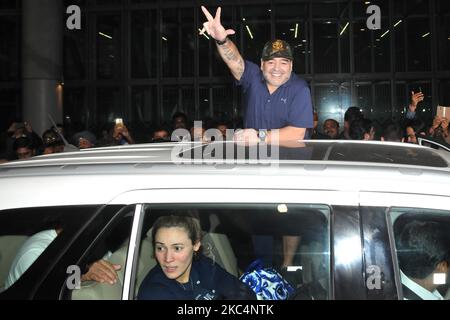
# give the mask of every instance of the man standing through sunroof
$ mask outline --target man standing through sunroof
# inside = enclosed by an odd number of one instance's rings
[[[236,46],[228,37],[236,32],[231,29],[225,29],[221,23],[221,7],[218,8],[214,18],[206,8],[202,6],[201,8],[208,21],[203,24],[202,33],[206,32],[215,40],[218,52],[243,90],[246,104],[244,125],[245,129],[236,132],[234,138],[239,141],[275,143],[279,138],[279,141],[300,140],[305,139],[306,128],[313,128],[313,111],[309,87],[305,81],[292,72],[293,66],[293,53],[289,44],[285,41],[277,39],[266,43],[262,52],[260,67],[254,63],[243,59]]]

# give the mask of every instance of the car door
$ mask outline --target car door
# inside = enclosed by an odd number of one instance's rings
[[[138,295],[139,287],[149,270],[158,264],[152,257],[151,228],[156,217],[173,213],[195,213],[201,221],[211,255],[219,265],[238,278],[256,257],[268,261],[273,261],[272,268],[279,268],[286,254],[283,250],[287,238],[301,240],[296,249],[290,270],[286,275],[296,281],[296,288],[302,287],[310,294],[327,299],[362,298],[364,281],[361,269],[362,263],[362,251],[357,208],[358,197],[356,192],[254,189],[160,189],[130,191],[113,200],[110,204],[142,204],[141,217],[135,221],[139,226],[132,225],[135,233],[131,235],[127,260],[132,263],[132,268],[125,271],[122,299],[135,299]],[[261,251],[269,251],[273,254],[268,257]],[[301,274],[294,274],[297,270],[302,270]],[[272,250],[257,250],[262,247]],[[322,288],[314,291],[311,287]],[[299,297],[305,298],[304,292]]]
[[[401,239],[404,235],[401,228],[415,223],[432,224],[436,225],[436,235],[439,229],[443,227],[443,234],[450,232],[450,197],[420,194],[373,192],[360,192],[360,208],[364,251],[366,294],[369,299],[401,299],[405,298],[405,276],[402,270],[402,264],[407,264],[411,259],[402,257],[406,249],[398,247],[405,242]],[[442,292],[442,296],[446,297],[448,288],[441,284],[437,289]],[[419,243],[426,242],[420,230],[415,241]],[[415,256],[419,256],[419,248],[412,247],[407,250],[416,251]],[[426,267],[419,267],[419,262],[414,262],[420,271]],[[450,247],[450,243],[444,240],[446,248]]]

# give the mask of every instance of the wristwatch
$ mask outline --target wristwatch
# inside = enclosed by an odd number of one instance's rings
[[[261,143],[264,143],[267,137],[267,130],[265,129],[260,129],[258,133],[258,137]]]
[[[219,46],[225,44],[226,43],[228,38],[226,37],[223,41],[217,40],[214,41],[219,45]]]

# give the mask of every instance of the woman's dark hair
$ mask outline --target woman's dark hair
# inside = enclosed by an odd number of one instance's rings
[[[13,150],[16,151],[20,148],[27,148],[33,151],[34,147],[32,140],[26,136],[22,136],[14,140],[13,146]]]
[[[356,120],[359,120],[363,118],[363,115],[361,111],[358,107],[354,106],[352,106],[347,109],[344,115],[344,120],[350,123]]]
[[[152,234],[152,245],[155,250],[155,238],[157,231],[161,228],[169,228],[176,227],[183,228],[187,233],[188,237],[192,242],[193,245],[200,241],[202,237],[202,232],[199,220],[195,218],[188,216],[184,216],[169,215],[165,216],[162,216],[157,219],[153,225]]]
[[[414,131],[416,134],[417,135],[424,130],[425,126],[425,124],[422,120],[415,118],[416,119],[408,120],[405,124],[405,129],[408,127],[412,127]]]
[[[398,123],[391,123],[384,127],[383,133],[382,135],[385,141],[388,141],[401,142],[402,139],[404,135],[403,136],[403,131],[401,127]]]
[[[372,121],[368,119],[363,118],[361,119],[355,120],[350,123],[349,134],[352,140],[363,140],[365,134],[370,134],[370,132],[373,126]]]

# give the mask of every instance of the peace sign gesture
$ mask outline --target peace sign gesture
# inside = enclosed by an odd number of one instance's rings
[[[230,29],[225,30],[225,29],[222,25],[220,20],[221,16],[221,9],[222,8],[218,7],[214,18],[204,6],[200,6],[203,12],[208,21],[203,24],[203,28],[200,33],[201,35],[206,31],[210,36],[216,40],[220,41],[224,41],[228,35],[236,34],[234,30]]]

